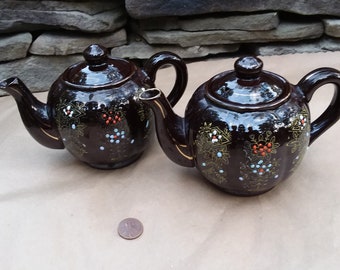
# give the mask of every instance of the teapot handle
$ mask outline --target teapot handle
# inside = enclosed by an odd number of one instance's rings
[[[338,70],[331,68],[321,68],[313,71],[308,74],[303,78],[300,81],[297,85],[303,92],[307,101],[309,103],[315,91],[322,86],[326,84],[331,83],[335,85],[335,89],[333,97],[329,105],[325,111],[314,121],[311,124],[310,140],[309,145],[313,143],[319,136],[339,120],[340,116],[340,73]]]
[[[186,65],[184,61],[177,55],[173,53],[169,52],[159,52],[154,55],[148,60],[146,62],[144,66],[144,70],[147,74],[153,83],[155,83],[157,70],[163,66],[168,64],[172,65],[175,69],[176,73],[176,80],[174,85],[171,91],[167,97],[167,98],[172,107],[179,101],[182,96],[187,85],[188,78],[188,74]]]

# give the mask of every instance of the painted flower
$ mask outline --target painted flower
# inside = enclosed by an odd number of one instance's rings
[[[223,153],[220,151],[219,150],[216,154],[216,155],[218,158],[222,158],[223,157]]]
[[[305,127],[307,123],[307,119],[305,115],[301,114],[299,117],[299,125],[301,129],[305,129],[303,128]]]
[[[273,165],[270,162],[269,164],[265,164],[264,160],[260,159],[257,163],[254,163],[250,164],[250,168],[251,168],[253,173],[258,175],[261,176],[266,173],[270,171]]]
[[[308,114],[303,111],[301,114],[300,114],[295,118],[290,118],[291,123],[287,126],[292,128],[292,130],[297,132],[304,129],[306,127],[307,123],[307,116]]]
[[[71,118],[73,116],[74,112],[71,108],[71,107],[69,104],[67,107],[63,109],[64,114],[69,117]]]
[[[125,132],[124,130],[120,130],[116,128],[114,129],[112,134],[107,133],[105,136],[108,140],[110,143],[114,143],[119,144],[123,138],[124,140],[125,138]]]
[[[254,134],[250,135],[250,141],[245,142],[245,146],[244,150],[247,154],[249,156],[252,158],[256,157],[257,158],[264,158],[276,153],[279,146],[280,145],[276,142],[276,137],[274,136],[273,135],[271,131],[267,131],[266,133],[255,136]]]
[[[259,143],[253,144],[252,149],[253,154],[262,156],[263,157],[264,157],[272,152],[272,148],[273,146],[272,142],[262,142],[264,143]]]
[[[104,113],[103,112],[102,117],[105,122],[106,125],[115,124],[116,124],[122,121],[121,113],[119,112],[114,113],[113,111],[108,111],[110,112]]]
[[[219,141],[222,137],[222,135],[218,135],[218,134],[217,130],[213,130],[210,134],[209,132],[209,138],[210,138],[212,143],[215,143]]]

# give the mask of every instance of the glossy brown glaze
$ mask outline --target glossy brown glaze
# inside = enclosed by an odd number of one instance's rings
[[[83,54],[85,61],[73,65],[66,69],[52,85],[48,94],[47,104],[38,101],[20,79],[14,77],[0,82],[0,88],[13,96],[17,103],[23,121],[28,131],[38,142],[47,147],[58,149],[65,148],[80,160],[96,168],[109,169],[125,166],[136,160],[143,152],[147,146],[149,135],[153,126],[153,118],[151,112],[138,98],[139,93],[146,88],[154,87],[156,74],[159,68],[167,63],[174,66],[177,74],[174,86],[169,96],[169,102],[173,105],[179,100],[185,89],[187,81],[187,71],[185,63],[175,54],[168,52],[162,52],[155,55],[147,62],[144,69],[138,68],[133,62],[123,59],[110,57],[104,47],[94,44],[85,49]]]
[[[297,85],[291,85],[287,80],[276,74],[262,70],[263,64],[260,59],[253,57],[245,57],[237,60],[235,64],[235,70],[220,73],[201,85],[194,93],[187,106],[184,118],[177,116],[173,111],[165,96],[157,89],[150,89],[140,94],[140,99],[152,108],[155,114],[158,138],[164,151],[171,160],[183,166],[196,167],[207,180],[229,193],[246,196],[260,194],[269,190],[291,175],[300,163],[308,146],[327,129],[339,120],[340,114],[340,72],[330,68],[323,68],[313,71],[305,76]],[[335,84],[335,90],[333,98],[329,106],[319,118],[311,123],[308,104],[313,94],[318,88],[327,83]]]

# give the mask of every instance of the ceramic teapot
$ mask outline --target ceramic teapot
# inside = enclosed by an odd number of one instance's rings
[[[154,87],[157,69],[166,64],[172,64],[176,71],[176,77],[173,89],[169,95],[169,101],[173,106],[179,100],[183,93],[187,83],[187,70],[184,61],[174,54],[169,52],[162,52],[153,56],[147,61],[142,69],[137,67],[133,62],[123,59],[109,57],[106,48],[97,44],[93,44],[86,48],[83,53],[85,61],[72,65],[61,74],[51,87],[45,104],[37,100],[19,78],[13,77],[0,82],[0,88],[14,97],[18,106],[23,122],[29,132],[38,142],[47,147],[57,149],[65,148],[78,159],[94,167],[105,169],[117,168],[128,165],[137,159],[142,154],[146,147],[150,130],[153,126],[153,119],[151,110],[138,100],[138,94],[141,89]]]
[[[171,160],[183,166],[196,167],[205,178],[227,192],[238,195],[255,195],[263,193],[273,188],[281,181],[285,179],[294,171],[301,161],[308,145],[315,141],[323,132],[339,120],[340,112],[340,71],[330,68],[322,68],[312,71],[299,81],[298,85],[293,85],[281,76],[264,70],[262,61],[256,57],[246,57],[238,58],[234,65],[235,69],[218,74],[200,86],[194,93],[187,106],[184,118],[177,116],[174,112],[161,91],[155,88],[140,93],[140,100],[152,108],[156,118],[156,126],[159,142],[164,151]],[[308,103],[317,89],[327,83],[333,84],[337,87],[329,107],[316,120],[311,123]]]

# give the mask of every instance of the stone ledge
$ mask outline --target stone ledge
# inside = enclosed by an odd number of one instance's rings
[[[73,54],[82,53],[85,48],[90,44],[98,43],[108,48],[119,46],[126,44],[127,40],[126,29],[122,29],[112,33],[92,34],[74,33],[66,32],[68,33],[56,32],[47,32],[42,34],[33,42],[29,52],[35,55],[68,55]]]
[[[328,37],[315,41],[305,41],[292,44],[293,43],[280,43],[267,45],[257,46],[255,52],[256,54],[265,56],[272,55],[297,54],[295,53],[310,53],[323,52],[336,51],[340,51],[340,39],[333,39]]]
[[[215,30],[237,30],[254,31],[258,30],[261,31],[274,29],[278,27],[280,19],[277,12],[269,12],[271,13],[252,14],[246,15],[232,16],[222,15],[208,16],[200,18],[197,17],[193,18],[182,17],[160,18],[145,20],[139,20],[139,26],[141,30],[177,30],[192,31]]]
[[[194,46],[198,44],[203,45],[230,44],[251,43],[256,43],[280,41],[296,41],[304,39],[309,39],[318,38],[322,35],[324,30],[322,22],[308,23],[302,23],[282,22],[276,29],[265,31],[241,31],[235,30],[223,31],[219,30],[211,31],[190,32],[177,30],[169,31],[141,31],[140,34],[149,44],[177,44],[183,47],[187,47]]]
[[[27,52],[31,44],[32,40],[32,35],[29,33],[19,33],[21,34],[16,34],[8,35],[0,37],[0,61],[9,61],[18,59],[23,58],[27,56]]]
[[[126,24],[127,18],[124,8],[124,1],[97,2],[91,1],[82,2],[48,1],[6,1],[0,2],[0,33],[5,33],[17,31],[27,31],[46,30],[58,28],[58,29],[75,30],[87,32],[109,32],[114,31],[122,27]]]
[[[195,58],[204,57],[210,55],[214,55],[222,53],[228,53],[237,52],[240,46],[238,44],[224,45],[198,46],[200,45],[185,48],[175,45],[151,45],[147,43],[140,40],[141,41],[132,41],[127,45],[112,48],[111,55],[115,57],[135,59],[148,59],[154,54],[161,51],[170,51],[177,54],[182,58]]]
[[[72,11],[72,10],[93,15],[112,9],[121,8],[124,4],[124,0],[107,1],[107,0],[88,1],[84,0],[79,1],[75,0],[76,1],[65,0],[67,1],[59,0],[54,1],[46,0],[12,0],[8,1],[0,1],[0,9],[3,11],[9,10],[12,11],[16,10],[19,11],[39,11],[43,12],[48,11],[55,11],[59,12]]]
[[[60,74],[64,72],[66,68],[73,64],[83,60],[83,57],[80,55],[74,55],[72,56],[32,56],[22,59],[16,61],[12,61],[7,63],[2,63],[0,66],[0,80],[6,79],[15,76],[19,77],[27,86],[32,92],[36,92],[47,91]],[[0,95],[5,95],[4,91],[0,91]]]
[[[340,19],[326,19],[324,20],[323,20],[325,27],[325,34],[327,34],[329,36],[336,37],[340,38]]]
[[[126,0],[125,4],[127,11],[132,18],[139,19],[151,18],[167,16],[185,16],[225,12],[253,12],[273,10],[300,14],[305,15],[327,15],[340,16],[340,6],[338,0],[311,0],[307,1],[303,0],[288,0],[284,1],[272,0],[260,0],[256,1],[246,0],[241,1],[237,0],[207,0],[203,1],[199,0],[174,0],[170,1],[166,0]]]

